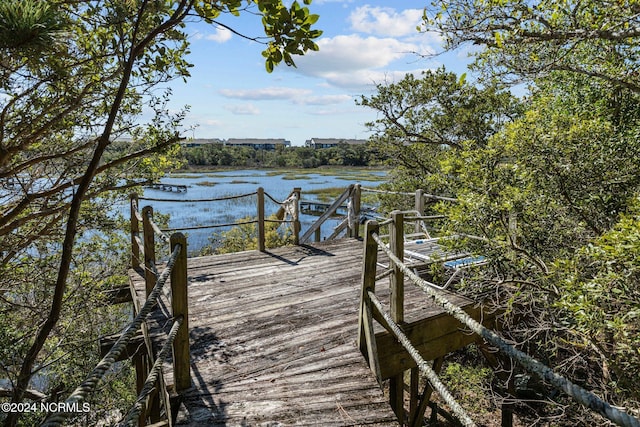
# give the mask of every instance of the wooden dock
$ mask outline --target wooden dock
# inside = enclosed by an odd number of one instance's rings
[[[165,183],[161,183],[157,182],[159,183],[152,183],[144,186],[147,188],[171,192],[175,190],[177,192],[186,192],[188,187],[186,186],[188,185],[177,184]]]
[[[259,252],[255,251],[188,259],[188,293],[192,388],[181,394],[182,401],[177,416],[177,425],[246,426],[324,425],[329,426],[398,426],[397,420],[375,377],[369,369],[356,344],[363,254],[362,242],[354,239],[344,239],[306,246],[293,246]],[[420,291],[407,289],[405,299],[407,320],[432,319],[442,323],[443,315],[441,309],[430,304]],[[162,298],[162,308],[149,324],[152,335],[161,335],[168,322],[168,298]],[[137,307],[144,299],[144,281],[133,271],[131,277]],[[389,371],[390,376],[398,369],[408,369],[410,362],[400,354],[395,356]],[[376,293],[388,301],[388,278],[377,283]],[[471,301],[452,295],[452,302],[473,310]],[[173,383],[171,366],[167,363],[164,380],[170,391]],[[441,334],[469,336],[458,332],[456,323]],[[448,352],[461,346],[459,336],[457,342],[441,350]],[[440,339],[436,329],[430,328],[433,341]],[[385,332],[378,330],[382,344]]]

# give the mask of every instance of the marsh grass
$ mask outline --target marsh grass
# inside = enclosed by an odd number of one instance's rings
[[[305,195],[311,195],[315,196],[317,200],[322,202],[326,202],[334,200],[339,196],[345,191],[345,187],[331,187],[327,188],[315,189],[303,191],[302,195],[303,199]]]
[[[218,182],[208,181],[203,181],[195,183],[195,185],[210,187],[211,187],[215,186],[219,184]]]

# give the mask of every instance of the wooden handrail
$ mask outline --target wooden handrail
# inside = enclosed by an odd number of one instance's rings
[[[191,387],[190,362],[189,333],[188,310],[187,275],[187,244],[186,237],[181,233],[173,233],[170,238],[172,252],[176,245],[180,245],[181,249],[171,272],[171,282],[172,312],[174,319],[182,316],[183,322],[177,334],[173,344],[174,385],[177,392],[185,390]]]
[[[319,218],[315,223],[311,225],[309,229],[300,237],[299,242],[301,244],[307,243],[316,230],[320,228],[322,224],[334,214],[337,210],[352,194],[354,188],[354,184],[351,184],[333,203]]]
[[[264,194],[264,190],[261,186],[257,190],[257,211],[258,233],[258,238],[257,236],[258,244],[258,249],[261,253],[265,251],[265,217]]]
[[[135,192],[130,195],[130,225],[131,247],[131,260],[132,268],[137,269],[140,267],[140,252],[138,243],[136,239],[139,235],[139,223],[137,214],[138,204],[138,196]]]
[[[143,225],[144,256],[145,264],[145,273],[146,295],[148,296],[155,285],[157,280],[155,269],[155,263],[156,259],[155,254],[155,235],[151,221],[153,214],[153,208],[150,206],[145,206],[142,211]]]

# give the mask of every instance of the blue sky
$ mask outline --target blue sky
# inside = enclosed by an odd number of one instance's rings
[[[374,94],[375,84],[400,80],[407,73],[415,73],[445,65],[449,70],[461,73],[466,71],[467,55],[457,52],[425,59],[415,53],[432,54],[442,50],[439,38],[434,33],[420,33],[415,29],[420,23],[425,3],[413,1],[314,0],[309,9],[321,17],[315,26],[324,32],[317,41],[321,51],[295,58],[297,69],[281,65],[270,75],[265,70],[261,44],[244,39],[220,27],[203,23],[190,23],[187,28],[191,43],[191,53],[187,59],[195,65],[191,70],[192,77],[185,84],[180,80],[171,83],[173,94],[170,107],[176,109],[189,104],[190,110],[184,123],[186,127],[196,126],[184,134],[198,138],[284,138],[299,146],[308,138],[366,138],[370,135],[364,124],[376,118],[376,112],[354,104],[360,95]],[[225,16],[221,21],[248,36],[253,37],[262,35],[259,17],[244,13],[241,17]]]

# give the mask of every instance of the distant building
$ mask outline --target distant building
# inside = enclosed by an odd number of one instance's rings
[[[225,146],[238,146],[251,147],[255,149],[260,149],[269,151],[274,150],[278,148],[283,148],[291,146],[291,142],[284,139],[266,139],[252,138],[244,139],[230,138],[225,141]]]
[[[197,147],[209,145],[214,144],[218,144],[222,145],[224,141],[216,138],[211,139],[197,138],[192,138],[194,139],[189,139],[182,141],[182,145],[185,147]]]
[[[363,145],[367,144],[368,140],[360,139],[350,139],[328,138],[312,138],[309,140],[305,141],[305,146],[310,147],[315,149],[330,148],[338,146],[342,144],[353,145]]]

